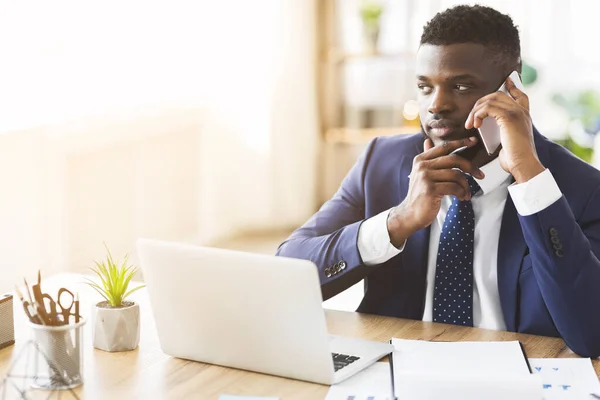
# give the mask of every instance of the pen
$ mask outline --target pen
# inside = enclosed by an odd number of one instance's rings
[[[455,150],[450,153],[451,155],[454,154],[459,153],[464,150],[468,148],[468,146],[465,146],[461,147]]]
[[[34,302],[33,308],[36,312],[36,316],[38,317],[38,321],[39,320],[41,325],[48,325],[46,322],[46,321],[43,316],[39,313],[40,307],[39,303],[38,302]]]
[[[393,351],[392,353],[388,355],[390,369],[391,385],[391,399],[396,399],[395,384],[394,372],[393,361]],[[393,344],[391,339],[390,338],[388,344]]]
[[[32,304],[34,303],[33,300],[31,293],[30,288],[25,278],[24,277],[24,281],[25,287],[27,291],[28,299],[31,305]]]
[[[29,311],[22,294],[18,288],[19,287],[15,286],[15,290],[24,308],[24,310],[27,316],[30,320],[32,322],[33,322],[33,318]]]
[[[31,321],[42,325],[46,325],[46,324],[43,317],[38,311],[38,303],[33,299],[29,285],[25,278],[24,277],[24,281],[25,287],[27,291],[27,295],[29,300],[29,304],[33,310],[35,315],[34,316],[36,320],[37,321]]]
[[[590,396],[596,399],[600,399],[600,395],[592,393],[590,393]]]
[[[29,320],[33,323],[40,324],[40,317],[35,312],[35,307],[30,303],[25,300],[24,299],[23,295],[16,285],[15,290],[23,306],[25,313]],[[30,310],[30,306],[33,311],[33,314]]]

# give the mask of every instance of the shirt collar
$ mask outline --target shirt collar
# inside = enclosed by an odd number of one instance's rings
[[[511,175],[502,168],[498,157],[496,158],[480,168],[484,172],[485,176],[482,180],[475,178],[475,180],[481,188],[484,195],[490,193],[504,183]]]

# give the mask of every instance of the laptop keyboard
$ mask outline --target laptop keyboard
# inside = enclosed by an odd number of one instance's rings
[[[341,369],[359,359],[359,357],[353,356],[337,353],[332,353],[332,356],[334,364],[334,369],[336,372]]]

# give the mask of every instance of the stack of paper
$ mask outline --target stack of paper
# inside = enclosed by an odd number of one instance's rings
[[[529,359],[531,373],[519,342],[434,342],[392,339],[395,350],[393,354],[393,382],[389,363],[378,362],[356,375],[330,388],[326,400],[387,400],[400,399],[491,400],[499,399],[521,400],[572,400],[600,398],[600,385],[590,359]]]
[[[497,399],[525,400],[542,399],[542,386],[540,376],[531,374],[519,342],[435,342],[391,339],[395,349],[393,360],[395,394],[397,398],[422,399],[458,399],[462,400]]]

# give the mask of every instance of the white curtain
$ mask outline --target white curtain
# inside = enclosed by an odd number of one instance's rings
[[[245,231],[288,228],[301,224],[315,210],[317,152],[319,143],[316,90],[315,2],[302,0],[217,1],[187,2],[57,2],[28,5],[1,3],[0,8],[0,101],[0,255],[0,293],[40,270],[47,275],[65,271],[81,271],[103,256],[103,240],[118,257],[134,252],[135,238],[142,236],[202,243]]]

